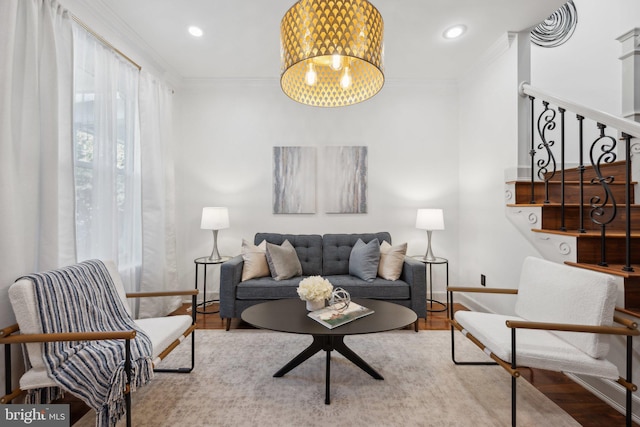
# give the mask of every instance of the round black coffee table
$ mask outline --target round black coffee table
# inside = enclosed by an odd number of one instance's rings
[[[283,299],[257,304],[244,310],[241,317],[245,322],[262,329],[291,333],[313,335],[313,343],[274,374],[274,377],[281,377],[321,350],[326,351],[326,377],[325,404],[330,404],[330,373],[331,351],[335,350],[376,379],[383,380],[382,376],[344,343],[344,337],[348,335],[367,334],[387,331],[402,328],[413,323],[418,319],[414,311],[400,305],[384,301],[365,299],[353,299],[353,301],[374,311],[374,313],[333,329],[329,329],[307,316],[308,312],[305,306],[305,302],[298,299]]]

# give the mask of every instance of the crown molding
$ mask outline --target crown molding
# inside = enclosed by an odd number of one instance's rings
[[[258,78],[240,78],[227,77],[223,78],[181,78],[181,88],[186,89],[209,87],[222,86],[232,87],[235,86],[243,86],[258,87],[279,85],[279,78],[274,77]],[[446,87],[458,87],[458,81],[454,79],[439,79],[431,80],[427,79],[403,78],[387,78],[382,89],[383,92],[384,87],[437,87],[441,88]]]

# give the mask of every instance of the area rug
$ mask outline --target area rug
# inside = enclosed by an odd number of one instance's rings
[[[346,337],[345,342],[383,376],[385,380],[376,380],[337,353],[333,352],[331,370],[331,405],[324,404],[325,378],[325,352],[317,354],[281,378],[274,378],[273,374],[312,342],[309,336],[254,330],[196,330],[196,367],[191,374],[157,373],[151,383],[134,393],[132,415],[134,426],[321,426],[332,425],[355,426],[456,426],[492,427],[511,425],[510,396],[510,375],[497,366],[455,366],[450,357],[450,333],[446,331],[421,331],[417,333],[407,330]],[[518,426],[580,426],[577,422],[527,382],[518,379]],[[487,356],[460,334],[456,334],[457,360],[487,360]],[[162,367],[186,366],[189,362],[190,343],[186,340],[162,363]],[[75,425],[93,427],[95,416],[90,412]]]

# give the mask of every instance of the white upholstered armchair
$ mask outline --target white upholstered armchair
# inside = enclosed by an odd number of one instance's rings
[[[632,338],[640,333],[635,322],[616,315],[616,302],[617,288],[611,276],[605,274],[556,263],[528,256],[523,265],[518,289],[505,289],[470,287],[448,287],[449,317],[452,336],[452,358],[455,364],[473,364],[477,365],[498,364],[512,375],[512,425],[516,426],[516,381],[522,368],[535,368],[600,377],[616,382],[626,389],[626,423],[631,427],[631,408],[632,392],[638,389],[632,382]],[[516,294],[515,315],[508,315],[458,310],[454,316],[453,297],[456,292],[474,292]],[[490,357],[492,361],[466,362],[457,361],[455,354],[454,329],[459,330]],[[622,379],[616,366],[606,358],[609,352],[609,339],[610,335],[621,335],[627,337],[626,370]]]
[[[195,336],[195,309],[197,290],[126,294],[115,264],[108,261],[91,260],[56,270],[25,276],[10,286],[8,293],[18,323],[0,330],[0,343],[5,345],[6,394],[0,398],[0,403],[9,403],[26,391],[27,403],[46,403],[60,396],[60,392],[68,392],[81,399],[97,412],[97,426],[113,426],[121,416],[126,415],[127,425],[131,426],[131,405],[130,392],[149,381],[155,372],[191,372],[194,366]],[[127,298],[172,296],[177,295],[192,295],[192,314],[140,319],[132,318]],[[191,333],[191,367],[171,369],[158,369],[159,362]],[[11,377],[11,344],[26,344],[25,372],[20,378],[20,387],[14,388]]]

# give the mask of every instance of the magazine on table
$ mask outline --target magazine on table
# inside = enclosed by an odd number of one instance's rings
[[[338,304],[330,306],[308,313],[308,316],[330,329],[332,329],[360,318],[374,313],[374,310],[365,307],[353,302],[350,302],[347,308],[343,310],[336,309],[336,306],[342,306],[342,304]]]

